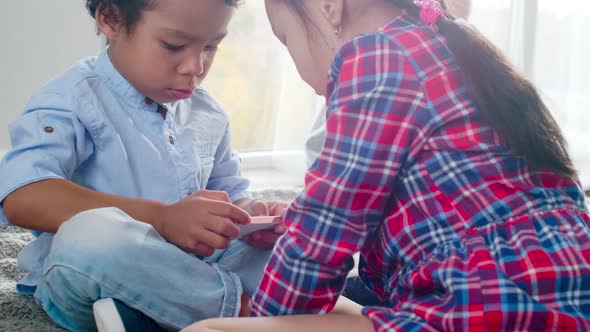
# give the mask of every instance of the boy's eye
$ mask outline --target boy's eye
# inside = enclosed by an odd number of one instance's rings
[[[218,50],[218,46],[210,45],[205,47],[205,51],[209,53],[213,53],[217,51]]]
[[[166,42],[162,42],[165,49],[166,49],[172,52],[177,52],[182,50],[186,46],[182,45],[178,45],[172,44]]]

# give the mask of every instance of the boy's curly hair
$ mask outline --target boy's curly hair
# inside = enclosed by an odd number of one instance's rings
[[[92,17],[96,19],[96,13],[100,5],[104,6],[106,15],[113,20],[120,20],[129,32],[132,29],[141,17],[141,13],[145,10],[154,8],[157,4],[157,0],[85,0],[87,9]],[[227,5],[236,7],[244,0],[219,0],[224,2]]]

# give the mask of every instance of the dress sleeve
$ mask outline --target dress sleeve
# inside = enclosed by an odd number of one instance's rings
[[[425,105],[420,83],[409,60],[385,35],[373,34],[359,37],[343,47],[335,59],[331,72],[326,128],[326,141],[319,157],[306,174],[305,190],[290,207],[285,217],[287,232],[278,242],[266,268],[259,289],[251,301],[251,315],[262,316],[330,312],[344,286],[347,274],[353,266],[352,255],[360,249],[383,221],[393,199],[393,189],[411,149],[411,144],[420,133],[421,111]]]

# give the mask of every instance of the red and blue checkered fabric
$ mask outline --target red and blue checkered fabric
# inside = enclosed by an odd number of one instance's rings
[[[524,159],[513,154],[481,117],[468,97],[461,73],[444,39],[438,33],[403,15],[377,32],[360,36],[344,46],[335,59],[330,75],[326,142],[320,157],[307,173],[305,190],[292,204],[284,218],[289,232],[278,241],[258,291],[252,298],[251,311],[253,316],[262,316],[330,312],[343,288],[347,273],[353,266],[352,254],[361,251],[359,272],[363,281],[387,303],[387,307],[365,307],[362,313],[372,320],[377,331],[590,331],[590,220],[582,191],[576,179],[565,178],[548,171],[529,169]]]

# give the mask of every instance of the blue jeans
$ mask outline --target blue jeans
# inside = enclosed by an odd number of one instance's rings
[[[202,259],[186,252],[167,242],[150,225],[136,221],[118,209],[104,208],[81,213],[62,225],[54,237],[49,254],[43,265],[43,275],[33,295],[51,318],[60,325],[68,329],[78,331],[96,331],[91,304],[102,298],[114,298],[147,315],[166,328],[181,329],[198,320],[215,317],[236,317],[240,308],[240,299],[242,292],[252,296],[259,283],[270,252],[258,250],[240,241],[233,241],[229,249],[216,251],[213,256]]]
[[[388,306],[386,302],[380,300],[376,293],[375,293],[364,284],[358,276],[347,278],[346,285],[341,295],[351,300],[362,306]]]

